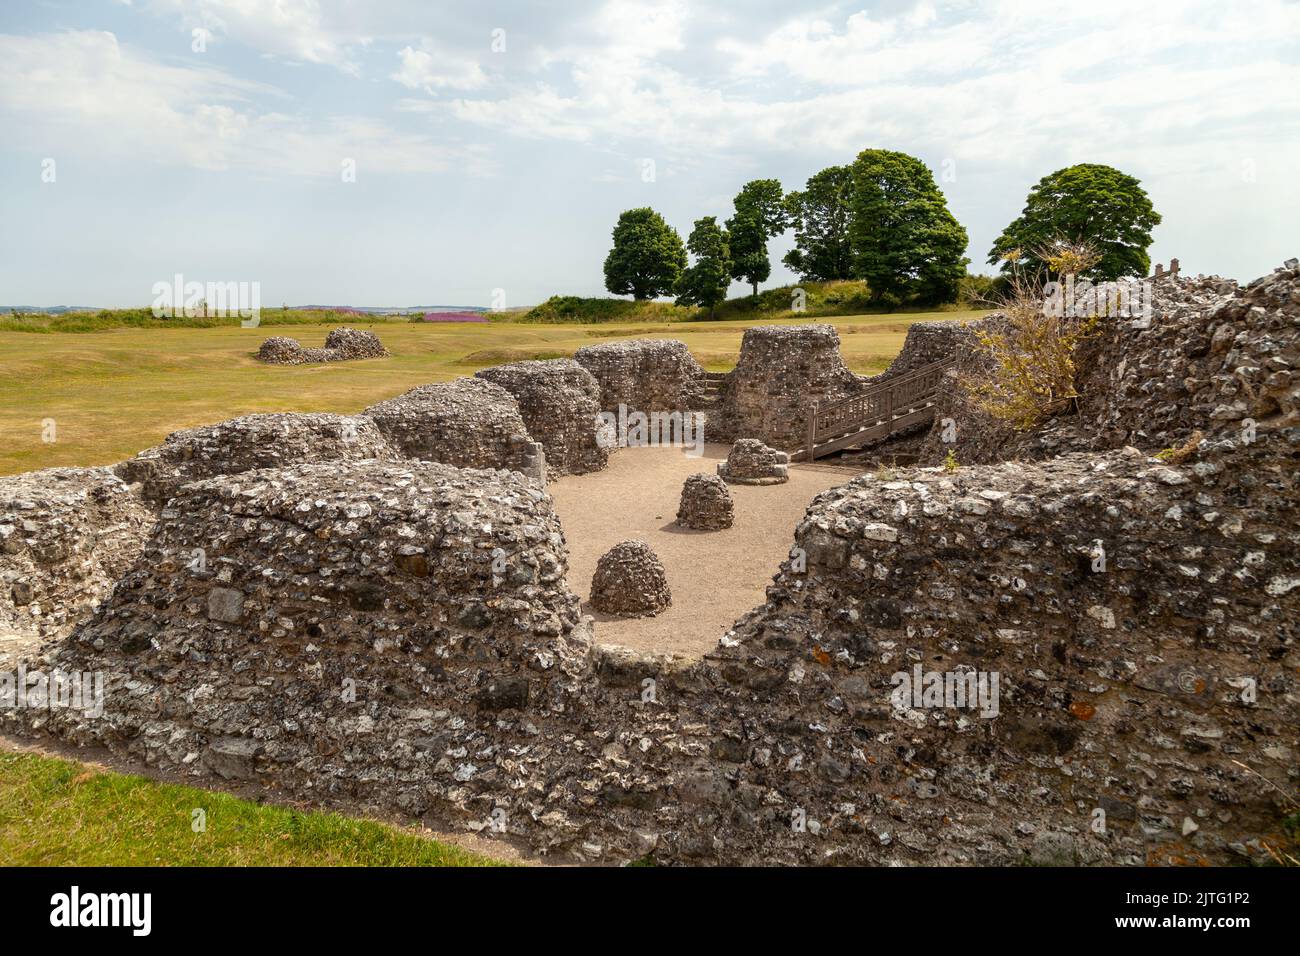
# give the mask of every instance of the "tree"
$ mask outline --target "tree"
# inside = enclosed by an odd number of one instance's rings
[[[631,294],[638,301],[673,293],[677,281],[686,266],[686,252],[679,235],[652,209],[645,207],[622,212],[613,231],[613,246],[604,263],[605,285],[610,292],[617,295]]]
[[[733,204],[737,216],[752,215],[758,219],[766,240],[778,235],[789,227],[789,217],[781,184],[777,179],[752,180],[744,186],[734,199]]]
[[[695,259],[694,264],[684,270],[677,284],[677,304],[708,307],[711,319],[717,304],[725,300],[731,276],[731,265],[727,234],[717,223],[715,217],[704,217],[696,221],[687,241],[687,247]]]
[[[750,283],[753,295],[757,296],[758,284],[770,277],[771,267],[767,252],[767,241],[789,227],[789,217],[781,184],[777,179],[753,180],[744,185],[733,201],[735,216],[726,223],[731,236],[732,262],[732,278]]]
[[[856,276],[866,280],[876,301],[898,304],[908,301],[926,305],[954,300],[965,273],[967,233],[952,215],[928,168],[917,158],[895,151],[868,149],[859,154],[852,167],[853,187],[849,233]]]
[[[730,278],[751,284],[753,296],[757,296],[758,285],[770,276],[771,266],[766,247],[766,235],[761,220],[753,211],[738,214],[727,222],[731,251]]]
[[[852,278],[853,272],[852,251],[849,234],[853,180],[851,166],[835,166],[820,171],[808,180],[805,190],[792,192],[786,196],[787,214],[795,232],[795,248],[784,257],[783,262],[805,280],[835,280]]]
[[[991,248],[988,263],[1002,263],[1003,273],[1018,269],[1034,271],[1047,267],[1042,252],[1063,243],[1086,244],[1098,250],[1101,259],[1086,273],[1088,278],[1107,282],[1127,276],[1146,276],[1150,269],[1148,250],[1152,242],[1151,230],[1162,221],[1137,179],[1103,164],[1081,164],[1061,169],[1043,178],[1031,189],[1021,216],[1007,226]]]

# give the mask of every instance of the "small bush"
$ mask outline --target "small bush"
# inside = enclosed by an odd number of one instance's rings
[[[988,359],[989,373],[967,377],[962,384],[976,407],[1018,431],[1029,431],[1047,418],[1072,407],[1079,396],[1075,388],[1075,358],[1079,344],[1097,329],[1099,317],[1080,318],[1051,314],[1044,306],[1042,290],[1049,273],[1016,270],[1009,276],[1007,291],[1000,301],[990,302],[1002,312],[1003,321],[989,329],[976,329],[977,349]],[[1096,253],[1085,246],[1057,243],[1034,254],[1055,267],[1083,273]]]

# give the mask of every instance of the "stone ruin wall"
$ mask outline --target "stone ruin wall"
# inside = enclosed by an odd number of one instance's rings
[[[107,607],[51,653],[48,664],[109,674],[106,716],[6,714],[7,731],[51,733],[187,774],[259,782],[310,801],[421,816],[444,827],[494,828],[534,849],[590,860],[625,860],[652,851],[660,862],[1061,863],[1227,862],[1257,855],[1278,820],[1275,789],[1295,773],[1297,559],[1294,445],[1285,468],[1266,449],[1222,446],[1208,458],[1220,468],[1175,468],[1121,453],[947,475],[919,471],[887,483],[867,476],[816,498],[794,537],[807,563],[786,562],[760,606],[698,663],[595,647],[565,581],[563,537],[545,492],[519,475],[413,463],[310,464],[191,483],[177,497]],[[948,710],[895,712],[890,675],[919,664],[940,671],[969,666],[1001,675],[998,718]],[[1090,570],[1095,539],[1108,546],[1107,571]],[[1105,835],[1088,828],[1098,806],[1110,821]],[[1255,705],[1240,701],[1247,676],[1259,685]],[[202,548],[207,567],[197,572],[184,558]],[[792,813],[814,826],[792,829]]]
[[[953,321],[919,322],[908,325],[904,343],[899,353],[883,373],[865,378],[865,384],[869,387],[877,385],[939,360],[953,360],[970,349],[974,340],[974,336],[969,324]]]
[[[0,666],[8,667],[27,644],[24,635],[46,638],[62,637],[89,616],[134,559],[153,524],[153,514],[131,488],[106,467],[50,469],[0,478]]]
[[[460,378],[452,381],[423,385],[369,407],[361,414],[373,422],[384,437],[403,457],[470,468],[506,468],[544,476],[544,470],[538,472],[539,448],[529,435],[514,396],[500,385],[477,378]]]
[[[27,619],[27,665],[104,670],[110,683],[102,719],[61,711],[0,711],[4,730],[95,744],[195,778],[257,781],[314,804],[417,816],[435,824],[494,832],[536,850],[587,860],[722,863],[1223,863],[1263,859],[1297,779],[1296,604],[1300,589],[1295,392],[1286,364],[1296,345],[1290,293],[1278,279],[1248,303],[1213,305],[1207,352],[1189,357],[1191,402],[1170,395],[1170,442],[1194,426],[1205,438],[1184,460],[1162,463],[1132,448],[1007,464],[861,478],[814,498],[764,604],[742,618],[707,658],[693,662],[595,645],[566,584],[563,535],[543,486],[513,471],[478,472],[414,461],[352,460],[289,464],[179,485],[162,511],[148,512],[107,469],[74,469],[107,488],[105,510],[47,503],[49,472],[0,480],[5,502],[30,485],[38,512],[98,526],[125,523],[141,540],[123,572],[104,567],[95,580],[123,579],[71,636],[39,648]],[[928,670],[997,672],[1000,714],[891,707],[892,675],[921,663]],[[1234,402],[1263,414],[1258,441],[1243,442]],[[27,544],[0,554],[4,576],[29,558]],[[96,552],[94,534],[82,536],[73,564]]]
[[[398,457],[370,418],[323,413],[272,413],[246,416],[213,425],[173,432],[163,443],[117,465],[113,470],[128,484],[139,484],[142,496],[157,504],[165,503],[183,484],[200,479],[315,461],[341,461],[375,459],[393,460]]]
[[[727,379],[721,409],[708,437],[712,441],[729,441],[751,437],[785,451],[803,446],[809,405],[815,401],[824,404],[850,397],[863,389],[863,379],[843,365],[838,334],[832,325],[819,324],[798,326],[763,326],[745,330],[736,367]]]
[[[599,387],[600,410],[617,413],[620,403],[630,411],[683,411],[695,408],[704,372],[684,343],[674,340],[629,340],[582,347],[574,353],[574,360],[594,377]]]
[[[736,367],[727,377],[720,414],[709,418],[710,441],[729,441],[753,437],[784,451],[800,448],[806,443],[807,420],[811,404],[826,405],[847,399],[933,361],[954,356],[967,348],[972,335],[967,327],[955,321],[915,323],[909,326],[902,349],[884,372],[870,377],[851,372],[843,362],[838,331],[828,324],[754,327],[745,331]]]
[[[595,378],[582,366],[569,358],[513,363],[480,370],[474,376],[500,385],[512,394],[518,402],[520,414],[529,434],[543,445],[549,473],[553,475],[580,474],[601,470],[607,466],[609,450],[597,440],[597,417],[601,411],[601,389]]]
[[[951,448],[961,463],[985,463],[1012,458],[1040,460],[1074,450],[1107,450],[1132,445],[1153,453],[1182,444],[1196,431],[1231,426],[1251,417],[1264,429],[1287,427],[1297,421],[1300,355],[1296,326],[1300,319],[1300,264],[1291,261],[1243,288],[1218,277],[1181,278],[1168,274],[1155,286],[1152,319],[1103,319],[1099,333],[1085,340],[1077,360],[1078,409],[1021,434],[975,407],[959,383],[986,370],[979,354],[960,351],[958,368],[949,375],[933,428],[924,445],[922,460],[938,464]],[[956,442],[943,442],[941,422],[948,417],[956,426]],[[995,328],[1001,318],[995,314],[983,322]]]

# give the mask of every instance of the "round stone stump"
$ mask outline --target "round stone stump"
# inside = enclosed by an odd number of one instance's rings
[[[699,473],[689,476],[683,486],[676,522],[679,526],[697,530],[720,530],[731,527],[733,523],[733,502],[726,482],[719,476]]]
[[[671,604],[671,595],[663,565],[651,548],[643,542],[630,540],[619,543],[598,560],[591,588],[591,606],[600,612],[622,617],[641,617],[657,615]]]

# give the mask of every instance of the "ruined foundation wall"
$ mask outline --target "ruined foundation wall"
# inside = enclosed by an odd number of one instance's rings
[[[478,378],[459,378],[451,381],[421,386],[367,408],[362,414],[371,420],[394,449],[407,458],[471,468],[504,468],[539,475],[538,446],[529,435],[513,395],[499,385]]]
[[[115,472],[126,482],[140,485],[142,495],[156,503],[164,503],[184,483],[216,476],[312,461],[347,461],[398,458],[372,420],[364,417],[321,413],[272,413],[246,416],[203,427],[178,431],[167,436],[165,442],[113,467]]]
[[[1197,430],[1240,429],[1243,419],[1252,418],[1263,428],[1287,427],[1297,421],[1300,411],[1300,264],[1292,260],[1243,288],[1219,277],[1167,278],[1155,283],[1152,318],[1100,318],[1097,333],[1085,341],[1076,356],[1078,407],[1019,434],[975,407],[959,385],[960,378],[988,374],[980,355],[965,352],[958,375],[951,375],[921,460],[938,463],[951,447],[961,463],[982,463],[1016,458],[1042,460],[1070,451],[1115,449],[1131,444],[1151,453],[1180,446]],[[941,441],[941,420],[952,418],[958,431],[955,445]]]
[[[833,326],[821,324],[797,326],[763,326],[745,330],[737,364],[727,383],[719,415],[710,417],[709,441],[730,441],[750,437],[785,451],[803,446],[810,403],[825,404],[850,397],[863,389],[863,378],[849,371],[843,362],[838,334]]]
[[[256,357],[265,363],[294,365],[385,357],[390,354],[373,332],[341,327],[331,330],[328,334],[323,348],[305,347],[295,339],[284,336],[274,336],[265,340],[259,348]]]
[[[887,483],[866,477],[818,496],[795,536],[807,570],[788,562],[769,589],[769,600],[725,637],[712,665],[720,676],[708,726],[723,739],[709,785],[733,796],[717,813],[713,831],[729,853],[813,861],[1146,864],[1269,860],[1261,840],[1280,845],[1283,797],[1296,787],[1300,687],[1296,681],[1300,573],[1297,478],[1300,432],[1293,429],[1250,448],[1224,441],[1181,468],[1132,454],[1067,457],[1040,465],[964,468],[955,475],[912,470]],[[989,720],[972,710],[891,707],[892,675],[920,665],[925,671],[998,673],[1000,712]],[[796,808],[819,825],[815,836],[791,832],[789,814]],[[1105,552],[1104,570],[1094,571],[1098,543]]]
[[[877,385],[939,360],[955,360],[962,354],[970,350],[974,341],[974,334],[969,324],[952,321],[918,322],[908,325],[904,343],[899,353],[884,372],[865,379],[867,386]]]
[[[51,716],[48,730],[80,743],[98,743],[156,766],[225,778],[258,779],[311,799],[349,798],[418,814],[436,797],[449,798],[471,782],[510,797],[509,781],[545,759],[546,743],[524,725],[523,714],[538,722],[572,707],[573,676],[584,667],[590,639],[578,619],[578,599],[566,590],[563,539],[547,495],[518,473],[462,470],[431,463],[310,464],[194,483],[182,489],[106,609],[44,660],[45,665],[106,674],[106,708],[101,720],[62,710]],[[517,711],[508,732],[495,725],[502,710]],[[196,549],[204,549],[206,565],[197,569],[185,560]]]
[[[1188,357],[1197,417],[1171,411],[1166,436],[1193,426],[1206,434],[1176,461],[1156,461],[1136,449],[1066,455],[1046,462],[900,471],[888,480],[865,476],[814,498],[767,597],[697,662],[596,646],[565,579],[564,536],[543,487],[516,472],[468,470],[416,461],[325,461],[219,476],[179,486],[105,604],[67,638],[27,657],[28,666],[105,673],[104,714],[0,708],[0,730],[99,745],[197,781],[254,781],[283,796],[342,809],[410,814],[438,826],[488,831],[579,860],[621,862],[650,852],[662,863],[1223,863],[1265,859],[1297,780],[1300,442],[1289,370],[1292,297],[1273,286],[1244,311],[1221,358],[1210,331],[1205,352]],[[489,459],[525,432],[512,396],[485,380],[460,380],[381,403],[376,427],[411,457],[464,446]],[[992,710],[892,699],[898,673],[997,677]],[[755,335],[749,368],[784,368],[776,335]],[[742,375],[735,407],[761,424],[757,381]],[[125,492],[108,511],[148,523],[154,516]],[[1233,416],[1237,401],[1263,417],[1249,442]]]
[[[59,468],[0,478],[0,667],[8,667],[13,654],[24,652],[42,638],[62,637],[83,620],[111,593],[116,581],[137,556],[154,523],[154,515],[131,489],[108,468]]]
[[[492,367],[475,372],[476,377],[498,384],[511,393],[518,402],[521,416],[531,437],[541,442],[545,451],[548,472],[552,475],[579,474],[602,470],[607,465],[609,450],[597,441],[597,417],[600,412],[600,387],[594,378],[584,367],[569,358],[540,361],[528,361]]]
[[[630,411],[684,411],[693,409],[704,370],[695,360],[684,343],[673,340],[637,339],[581,347],[574,353],[574,360],[589,371],[600,387],[600,411],[616,412],[621,403]]]
[[[956,476],[915,469],[888,483],[866,477],[818,496],[794,536],[805,562],[788,561],[769,589],[769,602],[745,617],[704,662],[594,649],[564,578],[563,538],[546,494],[521,476],[421,464],[319,463],[186,485],[109,605],[50,658],[65,668],[109,673],[105,716],[3,714],[9,732],[39,731],[99,744],[180,773],[255,780],[310,801],[413,814],[452,828],[495,829],[534,848],[591,860],[625,860],[651,851],[660,862],[803,863],[1227,862],[1256,854],[1279,818],[1274,785],[1293,786],[1296,763],[1297,446],[1295,430],[1247,448],[1225,443],[1178,468],[1130,454],[961,470]],[[968,666],[1000,677],[998,716],[939,708],[892,708],[892,674],[920,665],[941,672]],[[179,559],[200,546],[209,554],[200,575]],[[1105,571],[1091,570],[1097,540],[1107,553]],[[1098,807],[1108,815],[1105,834],[1089,828]]]

